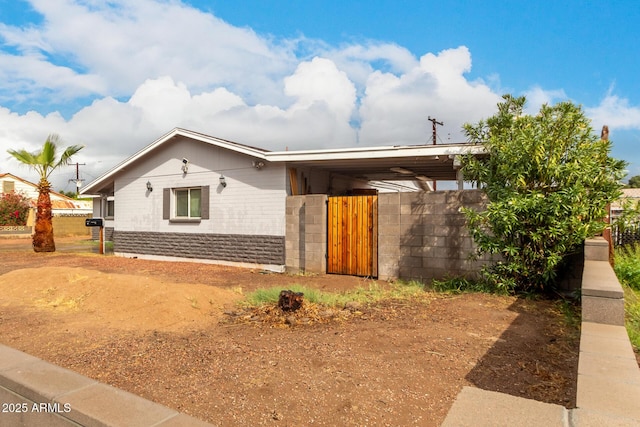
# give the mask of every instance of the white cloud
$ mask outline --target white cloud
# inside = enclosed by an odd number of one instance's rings
[[[616,129],[625,130],[631,129],[640,130],[640,106],[632,106],[628,99],[619,97],[610,93],[608,93],[598,106],[585,109],[586,113],[592,120],[594,126],[599,126],[606,125],[612,130]]]
[[[83,2],[68,0],[32,0],[33,7],[45,17],[43,25],[25,32],[20,29],[5,26],[0,36],[41,65],[46,65],[48,61],[56,62],[63,68],[84,70],[76,74],[78,87],[88,86],[83,80],[88,76],[104,82],[105,87],[97,83],[93,89],[95,94],[121,96],[130,94],[147,79],[168,75],[196,90],[205,90],[220,86],[228,86],[256,98],[251,101],[260,102],[280,91],[278,79],[290,72],[296,66],[296,60],[286,44],[280,46],[258,36],[251,29],[234,27],[210,14],[205,13],[176,1],[118,0],[107,2]],[[34,77],[34,93],[43,88],[51,88],[47,79]]]
[[[76,160],[87,165],[83,167],[89,180],[177,126],[273,150],[334,147],[338,146],[431,143],[431,124],[426,117],[433,116],[446,124],[438,129],[441,142],[462,142],[461,125],[492,115],[501,97],[481,80],[470,80],[471,54],[465,46],[416,57],[399,45],[372,41],[333,48],[321,42],[303,39],[276,41],[260,36],[248,28],[236,28],[213,16],[175,1],[109,1],[33,0],[34,8],[45,17],[42,24],[25,30],[0,25],[0,37],[13,48],[0,53],[0,77],[5,78],[4,92],[0,92],[0,105],[8,105],[9,98],[29,104],[43,101],[43,93],[55,100],[91,96],[95,100],[89,105],[79,106],[68,120],[57,113],[46,115],[34,112],[18,114],[0,106],[0,153],[10,148],[37,149],[49,133],[59,133],[66,143],[87,145]],[[24,174],[14,161],[0,155],[0,170]],[[59,174],[59,188],[63,188],[74,169]],[[305,59],[298,59],[293,52],[302,45],[307,49]]]
[[[466,122],[473,122],[492,115],[500,98],[485,83],[469,81],[463,76],[471,69],[471,56],[466,46],[443,51],[436,55],[430,53],[423,56],[418,65],[399,76],[377,71],[371,74],[362,103],[361,113],[362,123],[360,141],[364,144],[413,144],[428,143],[432,142],[431,123],[426,120],[430,116],[445,124],[437,129],[440,136],[438,143],[447,142],[465,142],[460,128]]]
[[[355,83],[357,87],[363,90],[370,74],[377,69],[392,73],[399,74],[405,73],[418,65],[418,60],[407,49],[394,44],[369,42],[364,45],[349,45],[332,49],[322,46],[318,49],[324,56],[334,61],[341,70],[345,71],[351,80]]]
[[[294,74],[285,79],[285,93],[289,96],[298,98],[291,110],[307,109],[317,102],[322,102],[327,109],[336,115],[337,120],[348,122],[355,106],[356,96],[355,87],[344,72],[340,71],[331,60],[316,57],[312,61],[300,63]]]
[[[525,107],[525,113],[534,115],[539,112],[542,105],[546,104],[551,106],[560,101],[568,100],[568,98],[563,89],[555,90],[545,90],[539,86],[534,86],[524,93],[528,102]]]

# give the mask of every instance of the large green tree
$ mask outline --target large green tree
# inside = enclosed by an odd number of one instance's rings
[[[635,175],[628,180],[628,184],[627,187],[632,188],[640,188],[640,175]]]
[[[51,173],[59,167],[68,164],[72,156],[81,150],[83,146],[77,145],[69,146],[58,157],[58,144],[62,143],[58,135],[50,134],[46,140],[41,150],[32,153],[25,150],[8,150],[9,153],[20,162],[27,165],[37,171],[40,177],[38,184],[38,189],[39,195],[37,203],[35,228],[33,236],[33,247],[35,252],[51,252],[55,251],[55,245],[53,233],[52,216],[52,207],[50,197],[51,185],[48,179]]]
[[[553,106],[543,105],[537,115],[524,115],[525,98],[505,95],[494,116],[476,124],[465,124],[464,129],[470,142],[483,145],[488,155],[479,158],[468,156],[463,160],[463,172],[466,179],[476,183],[487,195],[488,205],[485,211],[466,211],[479,254],[496,254],[498,260],[484,271],[488,279],[500,288],[511,291],[553,290],[559,267],[567,255],[577,250],[585,239],[602,231],[605,226],[605,206],[620,195],[620,180],[624,175],[625,162],[610,157],[610,142],[595,135],[586,116],[580,107],[566,101]]]

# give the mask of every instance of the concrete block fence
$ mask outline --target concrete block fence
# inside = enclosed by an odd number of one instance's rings
[[[469,256],[474,251],[474,244],[466,225],[466,218],[460,209],[464,207],[481,210],[485,205],[481,191],[472,190],[459,191],[392,193],[379,194],[378,243],[379,277],[383,279],[399,278],[425,281],[455,276],[472,276],[478,272],[484,261],[470,261]]]
[[[382,193],[378,195],[378,277],[382,279],[413,279],[425,281],[435,278],[475,275],[485,261],[469,261],[469,255],[474,251],[474,244],[466,225],[466,219],[460,208],[482,209],[485,205],[481,190],[396,193]],[[287,270],[294,272],[303,271],[315,273],[326,273],[327,217],[327,195],[288,196],[286,206],[285,264]]]

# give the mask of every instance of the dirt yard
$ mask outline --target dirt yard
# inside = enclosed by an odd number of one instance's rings
[[[323,312],[316,318],[300,318],[291,326],[257,312],[242,311],[237,305],[247,293],[258,288],[275,287],[286,289],[294,283],[332,292],[342,292],[372,285],[370,281],[356,277],[284,275],[203,264],[162,262],[94,255],[89,243],[57,238],[58,253],[34,254],[26,241],[0,240],[0,342],[217,425],[320,426],[437,426],[442,422],[461,387],[467,385],[574,407],[578,348],[578,327],[568,325],[558,303],[477,294],[451,295],[428,293],[409,301],[392,301]]]

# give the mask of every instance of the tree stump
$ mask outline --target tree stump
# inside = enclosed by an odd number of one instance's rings
[[[301,292],[294,292],[290,290],[282,290],[279,295],[278,306],[284,311],[296,311],[302,306],[303,302],[303,298],[304,294]]]

